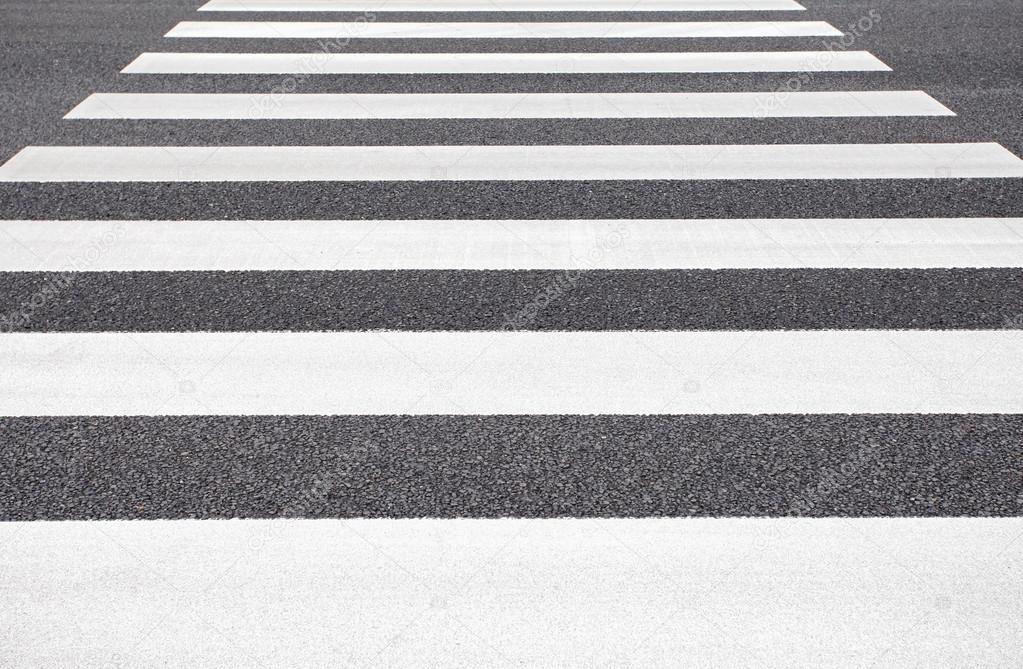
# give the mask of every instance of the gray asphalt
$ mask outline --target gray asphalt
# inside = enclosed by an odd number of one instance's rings
[[[7,323],[0,319],[0,329],[8,331],[99,331],[440,330],[748,330],[885,329],[1000,329],[1023,313],[1023,269],[882,270],[802,269],[796,270],[591,271],[128,272],[50,273],[0,273],[0,304],[9,305]],[[516,316],[543,296],[543,307],[526,319]],[[33,298],[47,293],[43,305]],[[51,294],[47,286],[62,286]]]
[[[1006,516],[1023,514],[1023,479],[1018,475],[1022,416],[741,416],[580,417],[576,416],[484,417],[197,417],[0,419],[6,442],[0,454],[0,519],[208,518],[215,517],[405,517],[874,516]]]
[[[835,182],[779,181],[507,182],[435,182],[301,183],[295,182],[110,184],[63,183],[31,185],[0,184],[0,210],[11,219],[259,219],[526,218],[748,218],[1020,216],[1023,179],[926,180],[895,182],[864,180]]]
[[[338,417],[0,418],[0,520],[31,519],[328,516],[509,516],[840,515],[1021,515],[1023,420],[1018,416],[809,416],[517,417]],[[924,90],[957,113],[955,118],[745,120],[187,121],[63,121],[61,116],[92,92],[270,92],[281,76],[117,75],[142,51],[299,51],[317,48],[308,40],[167,40],[161,36],[180,20],[248,18],[237,14],[194,14],[200,0],[14,0],[0,5],[0,162],[28,144],[257,145],[261,144],[848,143],[994,141],[1023,156],[1023,9],[1017,0],[809,1],[799,20],[823,20],[843,29],[873,11],[882,17],[849,48],[870,51],[894,69],[889,73],[817,73],[803,90]],[[611,218],[1023,216],[1023,179],[637,182],[106,184],[0,184],[0,217],[13,219],[374,218]],[[12,329],[28,331],[179,330],[494,329],[558,278],[559,272],[376,272],[84,273],[67,282],[58,274],[0,274],[0,315],[18,314],[42,287],[59,279],[63,289]],[[545,330],[754,329],[984,329],[1008,327],[1023,313],[1021,270],[801,270],[588,272],[522,328]],[[316,76],[303,79],[297,92],[426,92],[778,90],[791,75],[640,75],[530,75]],[[350,51],[771,50],[824,48],[828,38],[751,40],[352,40]],[[770,13],[662,14],[657,18],[751,20],[778,18]],[[287,14],[261,16],[281,20],[339,20],[359,15]],[[563,20],[627,20],[627,14],[570,14]],[[473,14],[471,20],[529,20],[529,14]],[[377,20],[422,20],[423,14],[392,14]],[[429,18],[465,21],[466,16],[437,14]]]
[[[923,89],[960,114],[956,119],[822,120],[792,122],[640,121],[274,122],[247,124],[229,122],[61,121],[60,117],[90,93],[100,91],[270,91],[282,83],[282,76],[118,75],[118,71],[143,51],[246,50],[256,44],[247,40],[163,39],[162,35],[180,20],[245,18],[234,13],[194,13],[197,2],[121,2],[64,4],[16,2],[5,4],[0,39],[10,75],[3,84],[6,126],[0,139],[0,157],[6,158],[26,144],[130,143],[173,144],[344,144],[533,143],[775,142],[996,141],[1023,155],[1023,94],[1019,72],[1023,49],[1018,38],[1021,12],[1015,0],[972,0],[935,10],[934,2],[809,2],[800,20],[824,20],[846,30],[865,16],[881,16],[848,47],[871,51],[894,69],[890,73],[817,73],[805,90],[867,89]],[[488,217],[692,217],[769,216],[935,216],[1016,215],[1023,207],[1023,179],[1003,180],[866,181],[851,183],[759,182],[645,182],[365,184],[122,184],[0,185],[0,211],[11,218],[179,218]],[[790,74],[747,75],[553,75],[311,76],[300,81],[300,92],[597,91],[774,90],[785,86]],[[832,38],[753,40],[466,40],[350,40],[346,50],[478,51],[636,49],[670,50],[825,48]],[[715,14],[658,13],[663,18],[749,20],[777,18],[768,11]],[[280,20],[355,19],[359,14],[289,13],[260,16]],[[562,13],[558,20],[636,20],[625,13]],[[259,49],[301,50],[316,43],[305,40],[263,40]],[[536,14],[471,14],[471,20],[527,20]],[[421,20],[423,15],[394,13],[375,20]],[[430,18],[465,21],[466,15],[437,13]]]

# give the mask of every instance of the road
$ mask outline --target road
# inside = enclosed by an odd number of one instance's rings
[[[1011,667],[1023,665],[1023,159],[1023,9],[1011,0],[591,0],[210,0],[16,2],[0,6],[0,106],[0,644],[0,667],[401,666]]]

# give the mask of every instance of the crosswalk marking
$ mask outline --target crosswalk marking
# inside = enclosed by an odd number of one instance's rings
[[[670,52],[629,52],[613,53],[591,52],[553,53],[336,53],[322,51],[306,53],[226,53],[148,52],[142,54],[123,69],[122,73],[159,74],[328,74],[527,73],[672,73],[881,71],[890,71],[889,67],[866,51]]]
[[[16,243],[0,245],[0,271],[216,271],[448,269],[457,270],[575,269],[884,268],[1023,267],[1023,219],[960,219],[546,220],[146,221],[0,221],[0,235]]]
[[[1023,362],[1023,331],[847,331],[667,332],[410,332],[48,333],[8,334],[0,337],[0,414],[11,416],[76,415],[423,415],[840,413],[1023,413],[1018,374]]]
[[[623,11],[630,12],[653,11],[720,11],[805,10],[794,0],[432,0],[428,2],[421,0],[210,0],[197,11],[282,12],[351,11],[368,12],[515,11]]]
[[[959,144],[817,144],[795,145],[667,145],[367,146],[174,147],[56,146],[27,146],[0,168],[0,182],[211,181],[449,181],[562,180],[871,179],[1000,178],[1023,176],[1023,160],[995,143],[967,143]]]
[[[1012,597],[1022,520],[982,517],[1018,513],[1022,499],[1012,468],[1023,421],[1023,218],[891,218],[887,216],[1015,216],[1004,190],[1023,177],[1023,160],[937,100],[908,84],[862,45],[915,49],[921,43],[881,44],[907,22],[872,9],[826,21],[799,21],[795,0],[206,0],[197,19],[172,26],[167,49],[142,54],[124,68],[120,77],[119,92],[95,92],[66,114],[70,121],[0,165],[0,191],[17,220],[0,220],[0,562],[0,656],[14,666],[730,666],[1020,666],[1019,597]],[[894,516],[890,518],[781,518],[787,516]]]
[[[530,666],[573,667],[630,664],[643,667],[730,666],[791,667],[837,667],[919,663],[930,666],[999,665],[1019,656],[1019,639],[1018,551],[1007,551],[1023,530],[1023,518],[703,519],[353,519],[206,520],[0,523],[0,589],[18,615],[8,617],[8,633],[19,641],[5,649],[11,666],[60,666],[70,656],[132,667],[188,663],[224,666],[332,666],[340,656],[349,666],[459,666]]]
[[[787,93],[783,96],[772,92],[620,93],[364,94],[332,94],[98,93],[90,95],[64,117],[72,119],[268,119],[531,118],[697,118],[951,116],[955,114],[923,91],[827,91]]]
[[[296,22],[274,21],[183,21],[166,33],[167,38],[400,38],[406,39],[427,38],[624,38],[763,37],[841,36],[842,32],[824,21],[753,21],[649,22],[455,22]]]

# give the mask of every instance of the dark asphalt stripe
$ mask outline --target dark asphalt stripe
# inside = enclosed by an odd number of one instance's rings
[[[490,271],[186,272],[0,273],[0,313],[8,316],[1,324],[8,331],[105,331],[438,330],[697,330],[942,329],[999,329],[1023,312],[1023,269],[825,270],[817,269],[658,271]]]
[[[380,145],[486,145],[709,144],[825,144],[848,143],[914,143],[925,137],[928,142],[991,142],[989,131],[956,117],[881,117],[871,118],[671,119],[440,119],[410,120],[400,119],[318,120],[68,120],[37,145],[155,146],[191,146]]]
[[[777,516],[1010,516],[1023,514],[1023,479],[1019,475],[1019,453],[1023,443],[1023,415],[760,415],[635,417],[577,416],[408,417],[396,416],[332,417],[0,418],[0,520],[129,519],[244,517],[506,517]]]
[[[359,183],[316,182],[170,183],[0,183],[0,216],[10,219],[255,219],[524,218],[842,218],[1019,216],[1023,208],[1023,179],[936,179],[932,180],[761,181],[506,182],[381,182]]]

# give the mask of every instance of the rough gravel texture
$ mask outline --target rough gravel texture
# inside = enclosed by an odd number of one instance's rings
[[[0,273],[0,304],[8,318],[0,324],[7,331],[107,331],[448,330],[773,330],[860,329],[999,329],[1018,322],[1023,312],[1023,269],[903,269],[899,270],[865,269],[500,271],[403,270],[399,271],[345,271]]]
[[[1018,470],[1023,440],[1023,417],[1017,416],[809,416],[511,417],[288,417],[0,418],[5,447],[0,452],[0,519],[197,518],[224,517],[333,517],[786,516],[905,516],[1018,515],[1023,513],[1023,481]]]
[[[354,516],[1021,515],[1023,495],[1020,460],[1023,420],[1018,416],[907,416],[397,417],[0,418],[0,519]],[[254,47],[248,40],[168,40],[162,35],[180,20],[242,18],[234,14],[195,14],[199,0],[13,0],[0,6],[0,161],[29,144],[411,144],[928,142],[995,141],[1023,155],[1023,45],[1018,0],[902,1],[892,0],[806,0],[800,20],[825,20],[842,29],[874,13],[880,17],[848,47],[870,51],[894,69],[890,72],[814,74],[801,90],[924,90],[957,113],[957,118],[697,120],[231,121],[63,121],[60,117],[93,91],[270,92],[284,83],[281,76],[118,75],[142,51],[239,51]],[[477,218],[1023,216],[1023,179],[934,180],[676,182],[0,184],[0,218]],[[477,329],[499,327],[557,276],[556,272],[232,272],[79,274],[18,328],[31,331],[245,329]],[[524,326],[535,329],[908,328],[994,328],[1017,322],[1023,307],[1018,269],[917,271],[839,270],[591,272]],[[778,90],[792,84],[790,74],[566,75],[313,76],[296,83],[296,92],[526,92]],[[826,38],[754,40],[351,41],[350,51],[674,50],[826,48]],[[0,307],[13,314],[55,275],[0,275]],[[699,14],[699,19],[753,20],[778,18],[771,13]],[[266,20],[350,20],[358,15],[263,15]],[[304,39],[258,45],[285,52],[316,48]],[[623,20],[623,15],[563,14],[562,20]],[[527,20],[532,16],[473,14],[471,20]],[[421,14],[393,14],[376,20],[421,20]],[[691,14],[663,14],[659,18],[693,20]]]

